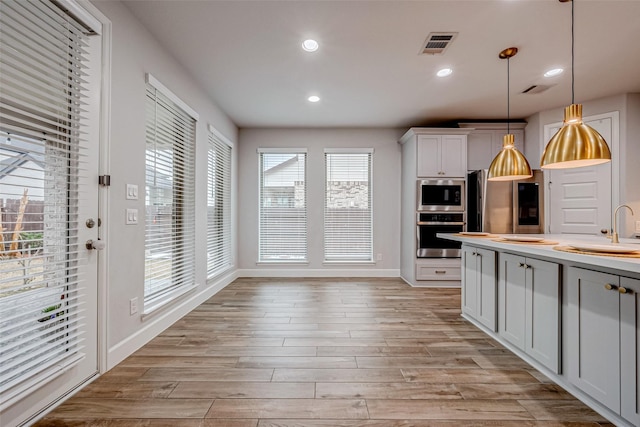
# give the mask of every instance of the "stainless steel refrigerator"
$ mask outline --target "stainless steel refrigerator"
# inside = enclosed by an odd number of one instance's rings
[[[487,181],[488,170],[469,171],[467,179],[467,231],[473,231],[503,234],[523,234],[530,233],[539,234],[544,233],[544,183],[542,170],[534,170],[534,176],[528,179],[515,181]]]

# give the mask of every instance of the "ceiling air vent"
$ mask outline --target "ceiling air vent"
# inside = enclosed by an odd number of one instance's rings
[[[532,85],[526,89],[521,92],[523,94],[536,94],[541,93],[556,85]]]
[[[458,34],[457,32],[431,32],[428,36],[423,45],[422,49],[420,53],[425,54],[442,54],[449,46]]]

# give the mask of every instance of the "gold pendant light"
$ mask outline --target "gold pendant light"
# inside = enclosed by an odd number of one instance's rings
[[[516,47],[511,47],[500,52],[499,57],[502,59],[507,59],[507,133],[503,138],[503,147],[493,160],[489,168],[488,177],[488,181],[510,181],[529,178],[533,175],[530,165],[522,153],[515,148],[514,139],[514,135],[510,133],[510,108],[509,85],[510,76],[509,61],[518,51]]]
[[[541,169],[560,169],[590,166],[605,163],[611,161],[611,153],[605,140],[596,130],[582,122],[582,104],[575,104],[574,73],[574,0],[572,4],[571,22],[572,46],[572,104],[565,108],[563,125],[551,139],[546,146],[541,159]],[[560,2],[566,2],[572,0],[560,0]]]

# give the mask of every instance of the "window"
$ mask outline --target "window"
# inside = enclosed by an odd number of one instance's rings
[[[89,146],[86,129],[88,123],[86,107],[89,79],[84,71],[88,66],[89,44],[88,31],[51,1],[31,2],[4,0],[0,3],[0,112],[0,247],[0,407],[5,408],[20,397],[52,380],[62,371],[80,363],[84,358],[86,310],[91,310],[83,283],[91,283],[91,278],[83,277],[86,252],[78,236],[80,214],[87,206],[81,193],[87,189],[87,161]]]
[[[194,267],[195,251],[195,179],[194,170],[195,134],[197,115],[149,74],[148,77],[146,107],[146,175],[145,260],[144,313],[147,313],[175,298],[195,286]]]
[[[264,149],[259,151],[260,174],[259,213],[259,261],[276,261],[303,262],[307,260],[307,222],[306,199],[306,151],[292,150],[270,150]]]
[[[372,150],[361,152],[350,150],[325,150],[325,165],[326,171],[324,217],[324,253],[325,261],[373,261],[372,230],[372,176],[371,172],[372,158]]]
[[[207,277],[211,278],[225,270],[231,265],[231,157],[232,149],[230,145],[210,127],[208,151],[207,188]]]

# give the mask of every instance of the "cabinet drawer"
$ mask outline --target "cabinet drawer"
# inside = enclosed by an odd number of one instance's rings
[[[433,266],[419,265],[419,263],[416,267],[416,280],[446,280],[457,281],[461,280],[461,266]]]

